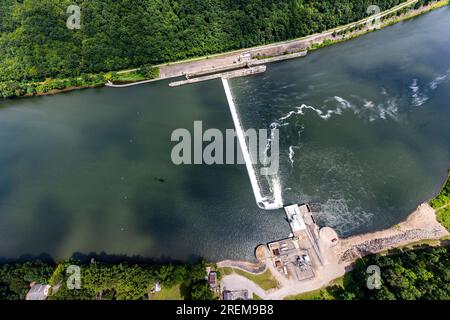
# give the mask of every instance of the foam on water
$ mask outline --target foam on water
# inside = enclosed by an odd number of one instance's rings
[[[430,60],[414,50],[394,47],[395,42],[391,42],[393,51],[390,59],[385,59],[385,50],[379,50],[380,46],[374,46],[371,53],[360,53],[356,50],[343,53],[337,52],[339,59],[327,56],[325,52],[292,64],[279,64],[269,69],[264,79],[255,77],[251,88],[242,88],[241,97],[248,113],[246,121],[253,125],[280,129],[280,164],[279,181],[282,185],[282,195],[286,203],[297,203],[308,202],[319,207],[318,213],[321,224],[334,227],[341,235],[370,230],[372,224],[384,227],[391,222],[391,217],[406,213],[417,195],[422,185],[411,187],[411,194],[407,196],[402,183],[414,180],[414,175],[420,176],[428,164],[423,164],[423,159],[419,152],[428,148],[434,152],[445,147],[445,140],[441,147],[439,136],[435,145],[430,146],[423,142],[429,137],[418,138],[417,127],[421,130],[420,134],[428,135],[435,134],[422,124],[422,113],[431,122],[441,123],[426,107],[432,110],[446,98],[436,94],[438,89],[446,89],[450,78],[450,66],[441,52]],[[355,65],[355,59],[360,59],[362,69]],[[396,63],[395,67],[390,66],[391,58]],[[302,127],[305,134],[296,135]],[[300,69],[305,75],[298,76]],[[397,59],[406,55],[406,59]]]
[[[291,111],[286,115],[279,118],[278,121],[282,123],[286,120],[287,120],[293,116],[298,115],[303,115],[305,114],[305,110],[311,110],[315,112],[318,116],[325,120],[329,119],[332,115],[333,114],[339,114],[341,113],[340,108],[339,108],[335,110],[327,110],[326,112],[320,109],[314,107],[303,104],[299,107],[296,107],[296,110],[292,111]]]
[[[414,107],[420,107],[429,101],[431,91],[435,91],[440,85],[448,80],[450,76],[450,68],[445,73],[437,76],[425,86],[421,87],[417,78],[412,79],[412,82],[409,88],[411,91],[411,98],[412,102],[411,102]]]
[[[445,74],[438,76],[432,81],[430,82],[429,86],[432,90],[436,90],[440,84],[444,82],[449,79],[450,75],[450,69],[448,69]]]
[[[321,224],[332,227],[340,234],[349,234],[365,225],[369,225],[374,217],[373,213],[367,212],[358,207],[351,207],[354,209],[349,209],[349,204],[345,198],[340,198],[338,199],[330,199],[321,205],[321,210],[317,213],[317,217]]]
[[[292,168],[294,163],[294,162],[293,158],[295,154],[293,147],[294,146],[290,146],[289,149],[289,158],[291,165]]]
[[[271,176],[270,181],[271,179],[271,183],[270,184],[274,199],[274,203],[281,204],[281,206],[283,206],[283,202],[282,189],[280,178],[277,174],[276,176]]]
[[[426,103],[429,99],[429,97],[424,94],[424,93],[420,91],[420,87],[418,79],[413,79],[411,84],[409,88],[410,88],[412,93],[411,95],[412,101],[412,105],[416,107],[419,107]]]
[[[357,96],[352,96],[353,100],[357,100],[353,103],[349,101],[349,100],[339,96],[325,99],[321,108],[316,107],[304,104],[287,113],[286,115],[279,117],[276,121],[271,124],[271,128],[277,128],[288,125],[287,119],[288,120],[293,117],[305,115],[307,110],[311,110],[324,120],[328,120],[335,115],[342,115],[344,111],[349,110],[359,117],[370,121],[374,121],[378,119],[386,120],[389,118],[394,120],[398,120],[398,98],[389,96],[385,90],[386,99],[380,103],[376,103],[366,98],[362,98]],[[327,105],[334,104],[335,108],[331,109],[327,109]]]

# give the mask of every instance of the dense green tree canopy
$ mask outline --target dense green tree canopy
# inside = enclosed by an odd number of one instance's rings
[[[47,78],[78,76],[82,73],[94,73],[165,62],[263,44],[302,36],[345,24],[366,17],[368,5],[374,4],[372,0],[21,0],[0,0],[0,81],[41,81]],[[66,26],[68,5],[77,4],[81,9],[81,30],[69,30]],[[378,0],[377,4],[383,10],[398,4],[403,0]]]
[[[66,261],[56,265],[55,264],[38,262],[17,263],[0,265],[0,300],[24,300],[32,282],[52,285],[54,291],[48,298],[54,300],[139,300],[146,299],[157,281],[164,287],[169,288],[175,285],[179,285],[183,288],[182,293],[183,298],[188,300],[203,299],[213,299],[213,294],[205,278],[206,274],[206,264],[202,262],[191,264],[141,264],[121,263],[111,264],[96,262],[88,264],[83,264],[77,261]],[[68,288],[67,283],[71,283],[70,278],[73,273],[67,271],[72,264],[80,267],[80,289]]]
[[[195,264],[134,264],[124,263],[110,264],[95,262],[84,264],[74,261],[67,261],[57,265],[38,262],[31,262],[0,265],[0,299],[24,299],[31,282],[50,284],[54,287],[59,287],[58,291],[50,296],[50,299],[67,300],[138,300],[148,298],[149,292],[156,282],[167,288],[180,285],[182,298],[189,300],[200,300],[215,299],[206,280],[206,265],[203,261]],[[324,289],[318,299],[368,300],[450,300],[450,247],[427,247],[421,249],[404,251],[396,250],[389,255],[370,255],[356,262],[353,270],[345,275],[343,284]],[[80,265],[81,289],[72,291],[66,286],[69,275],[66,271],[69,265]],[[381,272],[381,288],[370,290],[367,285],[368,274],[367,267],[377,265]]]
[[[348,300],[354,299],[385,300],[450,300],[450,247],[442,247],[440,248],[429,248],[412,251],[400,252],[394,255],[373,255],[358,261],[355,266],[354,270],[345,276],[344,287],[335,287],[327,289],[328,293],[334,298]],[[379,267],[381,271],[381,289],[368,289],[366,282],[368,278],[367,267],[371,265],[375,265]]]
[[[54,269],[48,264],[38,261],[36,262],[29,262],[21,264],[19,263],[0,266],[0,300],[23,300],[30,287],[31,282],[41,283],[47,283]]]

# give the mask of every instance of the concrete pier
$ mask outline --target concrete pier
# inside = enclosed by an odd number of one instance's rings
[[[174,87],[190,84],[222,78],[226,78],[228,79],[232,78],[248,76],[257,74],[262,73],[266,71],[266,65],[262,65],[260,66],[256,66],[254,67],[241,69],[227,72],[212,74],[204,76],[201,76],[185,80],[173,82],[168,85]]]
[[[218,67],[210,70],[204,70],[192,73],[190,73],[186,74],[186,78],[189,79],[213,74],[229,72],[238,69],[242,69],[248,67],[247,62],[241,62],[243,63],[238,63],[230,65]]]
[[[305,50],[304,51],[288,54],[273,57],[262,59],[253,59],[246,64],[250,67],[252,66],[263,65],[275,62],[288,60],[303,57],[305,57],[309,51]]]
[[[319,240],[319,228],[316,223],[313,217],[310,209],[308,205],[305,204],[300,206],[298,205],[293,205],[285,207],[285,212],[292,231],[293,237],[303,238],[306,235],[311,245],[314,250],[321,265],[325,263],[320,249],[318,244]]]

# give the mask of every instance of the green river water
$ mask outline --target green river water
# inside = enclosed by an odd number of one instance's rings
[[[98,88],[45,97],[0,101],[0,257],[9,258],[46,253],[57,259],[69,257],[76,252],[118,254],[174,259],[188,259],[199,255],[211,260],[226,259],[252,259],[255,246],[290,234],[283,211],[262,211],[256,206],[245,165],[213,166],[175,166],[171,161],[171,133],[178,128],[193,130],[194,120],[202,120],[204,128],[234,128],[221,82],[213,81],[174,89],[162,82],[124,89]],[[450,8],[444,8],[348,42],[310,53],[306,58],[270,65],[265,74],[247,78],[233,79],[230,83],[245,128],[280,128],[281,166],[278,177],[285,204],[309,201],[316,208],[319,223],[334,227],[344,236],[391,226],[405,218],[419,203],[434,196],[444,182],[450,161]]]

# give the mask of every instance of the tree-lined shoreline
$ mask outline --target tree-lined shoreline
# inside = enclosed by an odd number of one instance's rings
[[[65,10],[68,1],[47,0],[38,2],[26,0],[23,4],[8,0],[0,8],[0,12],[12,14],[2,17],[0,24],[0,46],[5,54],[0,57],[0,97],[7,98],[53,94],[78,89],[101,86],[109,81],[130,82],[158,77],[158,65],[183,63],[184,59],[201,60],[228,53],[232,50],[240,50],[315,34],[320,38],[320,32],[325,32],[348,25],[347,29],[333,35],[333,39],[310,45],[311,50],[362,35],[367,31],[351,26],[352,22],[364,20],[368,15],[366,11],[370,4],[368,0],[345,1],[335,8],[335,2],[321,1],[308,2],[261,0],[246,4],[211,1],[207,4],[189,0],[177,2],[177,15],[173,2],[149,5],[147,0],[134,0],[130,8],[121,8],[119,3],[78,0],[85,22],[80,30],[68,30],[65,25]],[[142,21],[140,14],[151,17],[164,13],[178,17],[178,24],[185,20],[190,29],[195,27],[189,35],[176,41],[170,41],[170,36],[163,39],[145,33],[151,28],[145,23],[154,23],[153,19]],[[408,4],[403,8],[386,16],[388,25],[447,4],[449,0],[421,0],[415,1],[383,0],[378,3],[381,10],[389,9],[401,4]],[[203,19],[224,19],[236,15],[242,18],[229,23],[238,25],[232,27],[223,22],[218,23],[217,29],[201,32],[208,24]],[[116,16],[130,19],[118,34],[109,27],[123,23]],[[282,16],[286,16],[279,35],[274,30]],[[103,33],[108,34],[108,41],[115,41],[106,46],[99,38]],[[155,66],[152,72],[143,77],[140,71],[149,69],[149,65]],[[124,73],[111,70],[128,69],[139,65],[143,66]],[[125,39],[135,42],[132,53],[128,42],[123,48]],[[177,28],[177,24],[172,21],[171,27],[160,24],[159,28]],[[288,2],[297,3],[295,9],[288,11]],[[204,38],[200,45],[194,41],[197,37]],[[241,35],[229,36],[234,32],[240,31]],[[117,9],[125,12],[118,16]],[[245,27],[248,22],[254,29]],[[49,21],[41,22],[42,16]],[[417,12],[424,5],[425,10]],[[266,35],[252,39],[259,34]],[[241,37],[247,40],[237,42]],[[256,19],[250,24],[249,18]],[[110,9],[100,11],[101,7]],[[268,12],[267,7],[274,7]],[[190,52],[187,48],[196,49]],[[189,24],[193,18],[195,23]],[[410,15],[406,13],[417,11]],[[182,44],[182,49],[176,48]]]
[[[206,269],[209,265],[218,271],[218,279],[228,274],[225,267],[218,268],[215,263],[207,263],[202,260],[193,263],[171,262],[164,263],[140,261],[134,262],[123,257],[121,262],[106,262],[107,258],[96,257],[88,263],[72,259],[58,263],[36,259],[30,259],[26,262],[14,262],[0,263],[0,300],[23,300],[32,283],[50,284],[54,288],[59,289],[49,296],[49,300],[152,300],[152,289],[157,283],[161,285],[167,299],[182,298],[188,300],[209,300],[218,298],[210,289],[206,277]],[[450,286],[445,272],[450,268],[450,250],[448,237],[438,240],[417,242],[403,245],[399,248],[391,249],[354,260],[351,264],[353,269],[341,278],[332,280],[326,288],[287,297],[287,299],[327,299],[350,300],[369,299],[382,300],[403,299],[450,299]],[[379,266],[384,277],[379,290],[368,290],[366,284],[367,276],[366,267],[374,263]],[[67,287],[67,281],[70,275],[66,271],[70,265],[80,266],[82,278],[82,290],[72,290]],[[435,199],[430,200],[430,205],[440,207],[450,205],[450,180],[449,178]],[[250,272],[247,277],[254,278]]]

